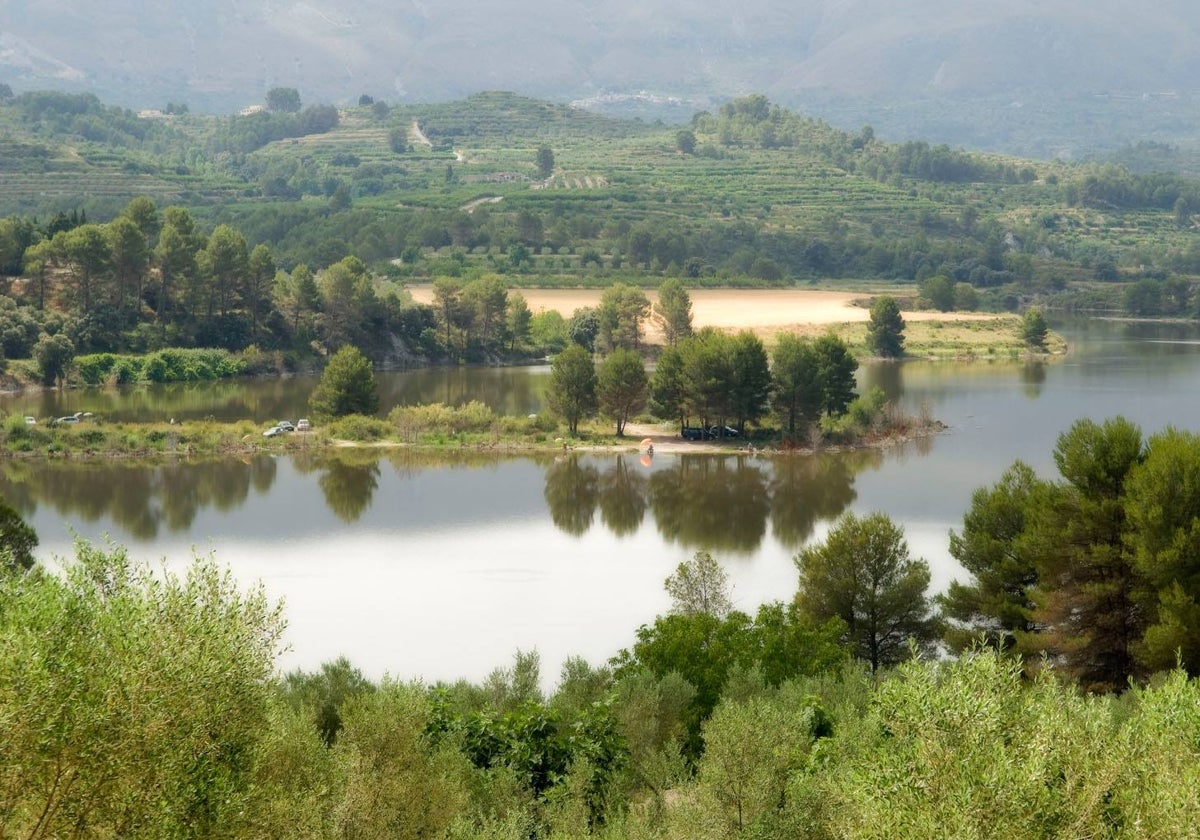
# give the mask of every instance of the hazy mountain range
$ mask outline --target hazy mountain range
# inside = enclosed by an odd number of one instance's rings
[[[19,90],[48,87],[93,91],[106,100],[141,109],[181,100],[194,110],[229,111],[258,101],[272,85],[297,87],[306,102],[353,103],[363,92],[388,101],[440,101],[487,89],[505,89],[559,101],[576,101],[679,119],[731,96],[758,91],[788,106],[806,107],[843,124],[870,122],[886,133],[997,147],[1045,144],[1043,151],[1140,139],[1187,139],[1200,112],[1200,4],[1176,0],[1134,5],[1120,0],[691,0],[211,0],[194,4],[173,0],[37,0],[0,0],[0,80]]]

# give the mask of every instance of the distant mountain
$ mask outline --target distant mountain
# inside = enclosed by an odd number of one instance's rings
[[[870,122],[883,134],[1045,153],[1074,153],[1144,139],[1190,139],[1200,108],[1200,4],[1176,0],[1139,4],[1109,0],[709,0],[699,3],[676,0],[217,0],[200,4],[169,0],[56,1],[0,4],[0,80],[19,90],[43,87],[84,90],[138,109],[181,100],[196,110],[229,111],[258,101],[272,85],[297,87],[306,102],[350,103],[365,93],[391,102],[444,100],[487,89],[506,89],[560,101],[580,100],[602,109],[681,118],[735,95],[759,91],[784,104],[809,108],[849,126]]]

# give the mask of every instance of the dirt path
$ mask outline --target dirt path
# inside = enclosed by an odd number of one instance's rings
[[[489,196],[476,199],[463,205],[459,208],[461,212],[472,213],[478,207],[484,204],[492,204],[502,202],[503,196]]]
[[[431,149],[433,145],[421,129],[418,120],[414,119],[409,131],[409,138],[415,143],[419,143],[424,145]]]

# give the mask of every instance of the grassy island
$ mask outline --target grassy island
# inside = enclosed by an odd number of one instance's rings
[[[0,427],[0,452],[9,457],[36,458],[122,458],[244,455],[262,452],[300,452],[336,447],[400,447],[431,450],[467,450],[503,452],[632,451],[648,438],[658,452],[689,453],[754,452],[768,454],[830,448],[872,447],[936,433],[945,427],[928,417],[907,416],[893,410],[876,395],[857,401],[845,416],[814,431],[814,438],[800,442],[782,437],[778,429],[767,425],[743,436],[699,441],[682,440],[677,426],[643,414],[627,425],[625,436],[615,436],[612,424],[598,419],[582,422],[574,436],[553,416],[545,413],[526,417],[505,416],[476,401],[457,407],[435,404],[395,407],[386,418],[351,415],[307,431],[265,437],[262,425],[251,421],[223,422],[207,420],[166,423],[110,423],[97,418],[62,424],[27,424],[22,416],[10,416]]]

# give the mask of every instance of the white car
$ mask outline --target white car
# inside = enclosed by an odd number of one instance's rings
[[[311,425],[309,420],[305,418],[302,418],[297,421],[296,427],[296,431],[303,432],[311,431]]]

